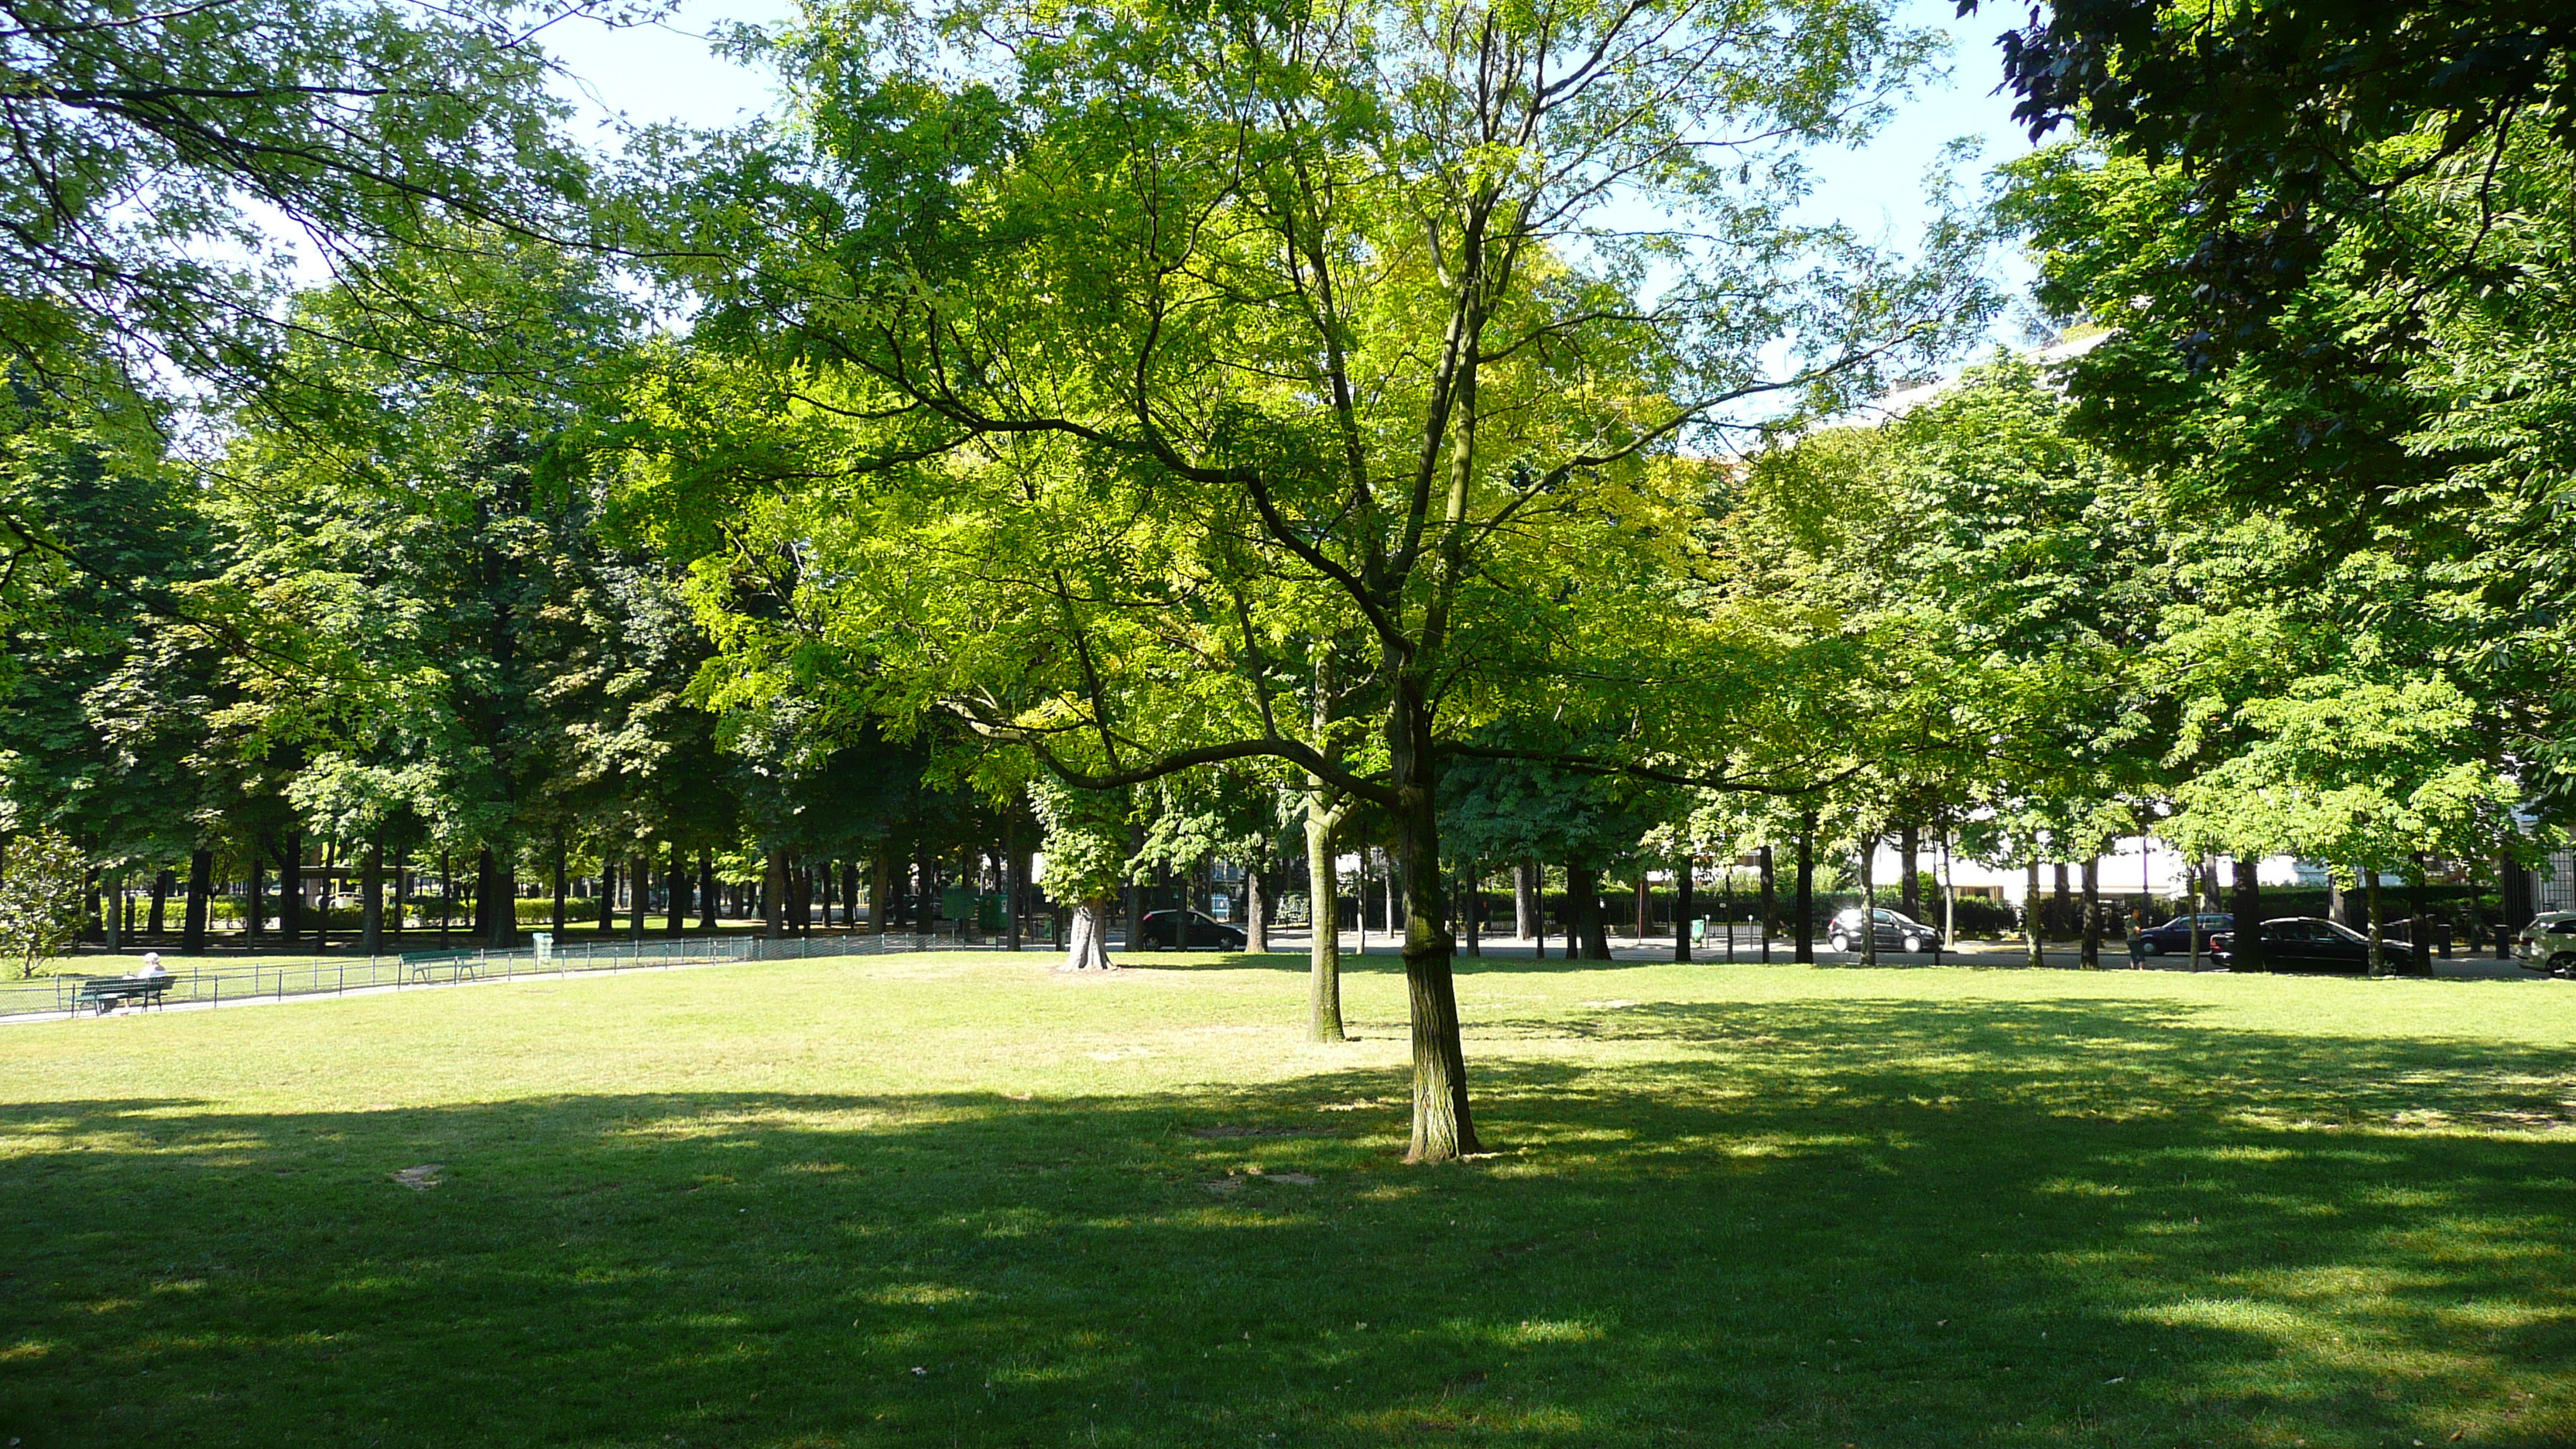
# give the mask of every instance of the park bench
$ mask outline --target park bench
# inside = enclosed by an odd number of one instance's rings
[[[147,1006],[158,1006],[176,978],[167,975],[147,978],[125,977],[95,977],[86,979],[77,992],[74,1010],[93,1005],[98,1014],[104,1015],[117,1005],[131,1003]]]

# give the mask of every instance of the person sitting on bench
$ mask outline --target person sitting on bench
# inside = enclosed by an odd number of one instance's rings
[[[137,969],[132,974],[133,979],[146,980],[165,979],[171,975],[162,962],[157,952],[147,951]]]

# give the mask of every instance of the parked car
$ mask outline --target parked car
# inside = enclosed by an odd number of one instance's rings
[[[1874,933],[1878,949],[1918,953],[1932,951],[1943,944],[1938,930],[1895,911],[1882,908],[1874,912]],[[1860,939],[1862,908],[1854,907],[1840,912],[1830,922],[1828,931],[1831,947],[1837,951],[1850,951]]]
[[[2187,954],[2192,950],[2190,935],[2195,917],[2178,915],[2161,924],[2144,928],[2139,933],[2146,955]],[[2215,913],[2196,917],[2203,951],[2207,950],[2214,935],[2234,930],[2234,919],[2231,914]]]
[[[1248,936],[1242,929],[1216,921],[1197,911],[1161,910],[1146,913],[1142,918],[1140,935],[1145,946],[1157,949],[1195,949],[1242,950],[1248,945]]]
[[[2369,937],[2328,919],[2301,917],[2266,920],[2260,925],[2262,969],[2274,972],[2309,973],[2366,973],[2369,968]],[[2392,974],[2430,976],[2431,961],[2422,947],[2403,939],[2391,938],[2382,942],[2386,967]],[[2235,968],[2235,933],[2229,932],[2212,939],[2211,959],[2223,969]]]
[[[2576,975],[2576,911],[2554,911],[2537,914],[2516,937],[2513,950],[2516,961],[2526,969],[2558,976]]]

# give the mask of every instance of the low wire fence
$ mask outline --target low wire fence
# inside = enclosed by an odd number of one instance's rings
[[[158,1004],[219,1006],[253,1001],[526,977],[762,961],[814,960],[930,951],[1000,949],[1001,942],[912,933],[809,934],[775,939],[752,936],[717,936],[605,941],[498,949],[467,949],[264,964],[253,959],[237,966],[172,973],[158,996]],[[72,1014],[130,1004],[112,988],[132,987],[136,977],[67,975],[0,985],[0,1017]],[[99,982],[111,987],[106,1000],[92,987]]]

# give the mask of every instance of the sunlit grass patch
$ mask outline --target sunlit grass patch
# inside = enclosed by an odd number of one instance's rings
[[[1404,1445],[2121,1446],[2576,1442],[2573,1132],[2530,1121],[2576,1099],[2576,992],[2542,981],[2381,993],[2365,983],[2166,974],[1486,963],[1460,977],[1471,1085],[1489,1152],[1464,1165],[1408,1169],[1403,993],[1389,957],[1351,963],[1348,1046],[1303,1041],[1303,977],[1282,958],[1144,965],[1073,990],[1037,955],[907,958],[568,981],[542,1000],[512,987],[45,1026],[0,1037],[0,1289],[16,1346],[0,1349],[0,1433],[35,1445],[151,1442],[655,1445]]]

